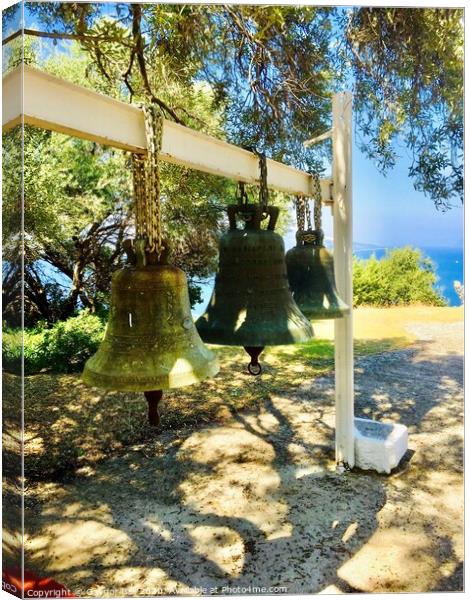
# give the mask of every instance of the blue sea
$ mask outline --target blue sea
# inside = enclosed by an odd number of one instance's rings
[[[460,301],[454,289],[454,281],[460,281],[463,285],[463,248],[421,247],[422,253],[433,261],[438,278],[436,287],[446,300],[449,306],[460,306]],[[382,258],[388,250],[393,248],[382,248],[374,246],[367,246],[364,244],[357,244],[354,249],[354,253],[358,258],[365,259],[369,257],[374,253],[378,259]],[[203,313],[212,293],[213,283],[213,277],[202,286],[203,301],[195,306],[192,312],[195,319]],[[285,239],[286,249],[292,246],[292,236],[288,234]]]

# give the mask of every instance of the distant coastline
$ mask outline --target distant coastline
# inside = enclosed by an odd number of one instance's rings
[[[438,278],[437,287],[450,306],[460,306],[460,301],[454,289],[453,282],[457,280],[463,283],[463,248],[429,247],[422,247],[411,244],[410,245],[420,249],[424,255],[430,258],[434,264]],[[354,244],[353,254],[361,259],[368,259],[373,253],[379,259],[383,257],[387,251],[393,249],[393,247],[375,247],[371,245],[361,244]]]
[[[460,306],[460,301],[454,289],[453,282],[457,280],[463,284],[463,247],[454,248],[436,247],[422,247],[412,244],[407,244],[413,247],[418,248],[428,257],[433,261],[438,279],[436,286],[446,300],[449,306]],[[379,259],[383,257],[387,251],[393,249],[393,247],[382,247],[371,244],[359,243],[353,243],[353,252],[356,257],[360,259],[368,259],[373,253]],[[196,305],[192,312],[195,318],[199,316],[203,313],[212,293],[213,283],[213,277],[205,283],[201,285],[202,291],[202,302]],[[290,248],[293,244],[293,237],[292,233],[288,233],[284,238],[286,248]],[[325,245],[330,246],[328,239]]]

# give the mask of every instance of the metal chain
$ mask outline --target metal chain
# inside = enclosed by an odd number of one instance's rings
[[[267,210],[268,204],[268,197],[267,174],[267,166],[266,153],[262,152],[255,150],[255,151],[259,158],[260,180],[259,202],[264,212]]]
[[[307,230],[313,230],[312,223],[312,218],[309,201],[311,199],[300,196],[296,196],[295,201],[297,224],[298,231],[305,231],[305,225],[307,221]],[[315,230],[321,230],[322,224],[322,201],[320,181],[318,174],[312,174],[313,182],[313,190],[314,210],[313,214]]]
[[[159,257],[163,249],[161,218],[160,185],[158,155],[161,149],[163,128],[163,118],[155,104],[144,106],[145,127],[147,140],[147,154],[145,163],[146,201],[146,210],[147,218],[146,220],[148,244],[147,248],[150,252],[154,251]]]
[[[162,240],[161,208],[160,195],[160,182],[158,156],[161,149],[163,126],[163,118],[154,103],[143,106],[145,128],[147,144],[147,152],[145,156],[132,154],[136,224],[136,237],[146,239],[146,251],[155,252],[159,257],[164,248]]]
[[[311,212],[310,207],[309,199],[307,198],[305,202],[305,209],[307,222],[307,226],[308,230],[312,230]]]
[[[239,180],[238,185],[238,192],[239,198],[238,198],[241,202],[243,204],[248,204],[249,201],[247,192],[245,188],[245,183]]]
[[[305,231],[305,216],[306,212],[305,203],[305,199],[301,196],[296,196],[295,200],[295,204],[297,221],[297,227],[298,231]]]
[[[319,174],[315,173],[316,174],[312,174],[313,180],[313,186],[314,210],[314,221],[316,230],[322,230],[322,197]]]
[[[145,237],[146,226],[145,225],[145,217],[146,215],[144,206],[145,206],[146,189],[145,182],[145,160],[143,154],[132,153],[132,160],[133,181],[134,193],[134,208],[135,218],[136,238],[140,239]]]

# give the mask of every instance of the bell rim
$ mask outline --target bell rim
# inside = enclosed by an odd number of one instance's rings
[[[311,321],[332,319],[337,318],[341,318],[348,315],[351,309],[342,299],[339,299],[339,305],[333,308],[322,307],[311,307],[307,302],[303,302],[296,300],[297,305],[301,311],[303,315]]]
[[[206,330],[203,327],[199,328],[197,324],[199,335],[204,343],[219,346],[243,347],[246,346],[282,346],[308,342],[316,337],[312,324],[306,316],[302,315],[306,322],[303,326],[298,328],[294,333],[290,332],[290,337],[283,338],[277,332],[272,334],[272,337],[254,337],[250,331],[242,333],[237,338],[235,333],[229,338],[223,338],[228,333],[222,329],[218,330],[211,327]]]
[[[306,311],[302,313],[311,321],[324,320],[329,320],[339,318],[343,318],[349,314],[349,308],[338,310],[329,312],[325,311],[325,312]]]
[[[81,376],[81,380],[86,384],[93,387],[107,391],[130,392],[142,392],[154,390],[167,390],[185,387],[199,383],[218,374],[220,370],[220,365],[216,355],[213,352],[213,358],[203,364],[199,370],[192,371],[190,376],[186,373],[170,377],[167,375],[156,378],[152,381],[148,380],[139,382],[137,381],[129,381],[128,383],[116,384],[116,380],[115,376],[98,373],[86,365]],[[112,383],[106,384],[106,378],[113,379]]]

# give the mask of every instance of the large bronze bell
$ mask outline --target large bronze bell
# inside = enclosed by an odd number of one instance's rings
[[[215,354],[203,344],[192,319],[186,277],[180,269],[167,263],[165,254],[158,261],[155,254],[146,253],[137,242],[135,250],[127,243],[127,250],[130,264],[114,273],[112,278],[110,312],[104,339],[96,353],[86,363],[82,378],[87,384],[108,390],[144,392],[149,403],[149,420],[155,425],[159,420],[157,406],[162,394],[161,390],[194,384],[217,373],[219,369]]]
[[[259,374],[261,368],[257,359],[265,346],[288,344],[307,341],[313,337],[313,328],[294,302],[288,284],[282,237],[273,231],[280,209],[270,206],[264,211],[260,204],[237,204],[228,207],[229,231],[222,236],[219,246],[219,264],[213,293],[205,312],[195,323],[203,340],[208,343],[233,346],[243,346],[252,359],[248,368],[251,374]],[[237,215],[246,223],[243,229],[237,229]],[[267,229],[260,228],[263,217],[269,217]]]
[[[331,319],[343,317],[350,309],[340,297],[337,291],[335,282],[333,257],[323,244],[323,233],[321,229],[298,231],[296,235],[297,245],[288,251],[286,255],[286,263],[289,282],[294,299],[304,315],[313,320]]]

